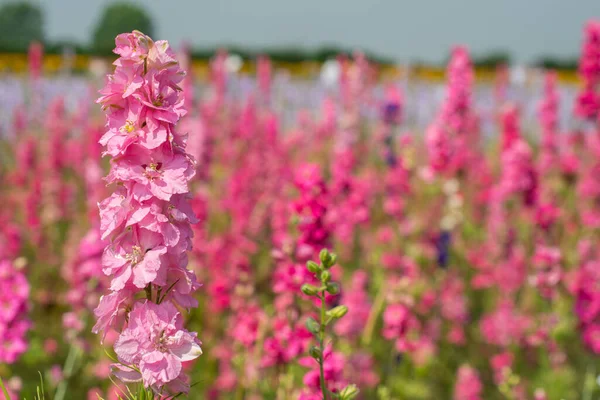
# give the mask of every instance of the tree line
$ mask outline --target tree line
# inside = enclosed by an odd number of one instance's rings
[[[21,53],[26,52],[31,42],[35,40],[44,44],[46,53],[61,54],[66,47],[80,54],[106,56],[112,55],[115,35],[136,29],[153,37],[155,32],[155,24],[146,10],[134,4],[122,1],[113,2],[105,7],[92,32],[89,43],[70,41],[49,41],[45,35],[43,10],[38,6],[28,1],[16,1],[7,3],[0,7],[0,53]],[[193,59],[210,59],[219,48],[225,48],[245,59],[254,59],[259,55],[265,55],[278,62],[292,62],[311,61],[322,62],[340,55],[351,55],[353,51],[337,46],[326,46],[316,49],[307,49],[298,47],[255,49],[233,45],[208,48],[195,48],[190,51]],[[476,67],[491,68],[512,63],[509,52],[493,50],[487,54],[475,55],[473,61]],[[539,58],[533,65],[560,70],[573,70],[577,68],[577,59],[544,56]],[[392,58],[366,51],[366,55],[371,61],[382,64],[395,64]],[[412,65],[422,65],[435,66],[435,64],[416,61]]]

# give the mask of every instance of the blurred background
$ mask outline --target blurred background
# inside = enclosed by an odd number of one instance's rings
[[[187,149],[198,164],[191,187],[193,212],[199,217],[189,264],[203,285],[197,293],[199,307],[186,314],[188,329],[199,332],[205,354],[184,366],[194,383],[191,399],[320,399],[307,355],[310,338],[304,324],[314,307],[300,291],[306,260],[316,260],[321,246],[338,253],[338,263],[332,274],[343,289],[330,305],[346,304],[351,311],[329,331],[334,354],[327,368],[331,385],[358,384],[361,400],[600,400],[600,47],[600,1],[389,1],[313,0],[198,1],[0,0],[0,375],[14,398],[33,398],[41,384],[50,399],[118,399],[124,385],[111,381],[109,353],[117,335],[112,331],[102,347],[92,331],[95,307],[110,285],[100,262],[107,242],[101,240],[98,204],[114,190],[102,180],[111,166],[98,142],[106,130],[104,114],[95,100],[113,69],[115,36],[137,29],[157,40],[168,40],[187,75],[181,84],[187,113],[177,127],[189,135]]]

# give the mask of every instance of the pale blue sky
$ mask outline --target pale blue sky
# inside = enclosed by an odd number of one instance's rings
[[[530,61],[543,54],[565,57],[575,55],[579,52],[583,23],[593,17],[600,18],[600,0],[454,0],[416,0],[410,1],[392,0],[153,0],[136,1],[147,8],[155,22],[158,36],[177,44],[186,38],[195,45],[240,44],[254,47],[296,45],[313,48],[323,44],[338,44],[347,47],[363,48],[404,61],[417,59],[434,62],[443,61],[451,44],[462,43],[467,45],[476,54],[495,49],[509,49],[516,61]],[[33,0],[46,10],[46,31],[50,39],[73,39],[88,42],[91,31],[102,9],[110,0]]]

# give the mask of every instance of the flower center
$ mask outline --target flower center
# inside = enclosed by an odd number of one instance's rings
[[[159,94],[153,102],[153,105],[159,107],[161,107],[163,104],[164,98],[162,94]]]
[[[123,133],[130,133],[135,129],[133,121],[127,120],[124,126],[120,128],[120,131]]]
[[[126,259],[130,261],[132,266],[134,266],[141,262],[143,258],[143,252],[140,246],[136,245],[132,246],[132,252],[126,255]]]
[[[158,162],[158,163],[143,164],[142,166],[145,170],[145,175],[149,180],[153,180],[161,175],[162,162]]]
[[[156,344],[156,349],[164,353],[168,351],[168,346],[170,343],[169,337],[165,336],[165,331],[163,330],[160,335]]]

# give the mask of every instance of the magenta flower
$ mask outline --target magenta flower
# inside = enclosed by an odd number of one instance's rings
[[[465,365],[458,370],[457,380],[454,391],[454,400],[478,400],[482,399],[483,385],[476,370],[469,366]]]
[[[20,355],[25,352],[28,347],[26,336],[31,324],[27,316],[29,309],[28,299],[29,295],[29,285],[22,271],[17,270],[12,262],[5,260],[0,260],[0,362],[10,364],[16,362]]]
[[[182,371],[182,362],[193,360],[202,354],[199,341],[196,334],[183,329],[183,319],[173,304],[169,302],[157,304],[147,301],[143,303],[137,302],[130,313],[127,328],[122,331],[115,345],[115,351],[120,361],[126,365],[139,365],[139,371],[122,369],[116,373],[117,377],[122,377],[128,380],[134,379],[134,372],[139,374],[138,380],[143,380],[145,386],[151,386],[160,387],[179,378]]]
[[[105,249],[102,259],[103,269],[106,275],[113,276],[110,289],[115,291],[122,290],[128,283],[132,283],[139,289],[145,288],[148,283],[153,282],[160,285],[166,284],[166,271],[161,262],[161,256],[167,253],[167,247],[162,244],[162,238],[159,234],[143,229],[135,227]]]

